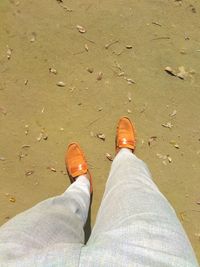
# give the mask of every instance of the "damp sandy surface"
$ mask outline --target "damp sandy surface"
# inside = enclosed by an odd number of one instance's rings
[[[1,0],[0,5],[0,216],[1,224],[42,200],[62,193],[69,185],[64,163],[64,154],[67,144],[72,141],[78,141],[86,152],[94,181],[94,192],[91,221],[93,225],[100,204],[111,163],[105,156],[106,152],[114,156],[114,140],[116,124],[120,116],[127,115],[135,122],[138,140],[136,154],[148,164],[157,185],[174,207],[191,241],[198,258],[200,260],[200,207],[197,203],[200,199],[200,110],[199,106],[200,102],[200,2],[194,0],[176,1],[172,0],[130,1],[126,0],[120,1],[108,0],[94,1],[90,0],[64,1],[60,4],[53,0],[49,1]],[[105,142],[95,137],[98,132],[106,135]],[[170,67],[174,76],[165,71],[165,67]],[[57,86],[57,82],[62,82],[64,86]]]

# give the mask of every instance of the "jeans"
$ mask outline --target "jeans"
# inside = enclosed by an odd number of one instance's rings
[[[172,207],[156,186],[145,163],[139,159],[127,149],[121,149],[113,161],[103,198],[92,233],[86,245],[84,243],[84,232],[83,228],[87,219],[90,202],[90,185],[88,180],[85,176],[81,176],[61,195],[45,200],[34,207],[18,215],[9,221],[0,228],[0,267],[74,267],[79,266],[84,267],[99,266],[114,267],[119,266],[142,267],[146,266],[159,267],[169,266],[178,267],[199,267],[190,243]]]

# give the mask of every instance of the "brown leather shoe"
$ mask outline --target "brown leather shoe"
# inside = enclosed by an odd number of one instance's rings
[[[71,182],[71,183],[75,182],[78,177],[78,176],[88,174],[90,183],[90,192],[92,193],[93,190],[92,185],[92,178],[90,173],[88,167],[84,154],[80,147],[77,143],[71,143],[68,147],[65,157],[66,168],[70,178]]]
[[[121,148],[130,148],[133,152],[136,146],[136,133],[135,129],[133,125],[128,117],[121,117],[119,121],[117,126],[116,141],[116,153],[118,153]]]

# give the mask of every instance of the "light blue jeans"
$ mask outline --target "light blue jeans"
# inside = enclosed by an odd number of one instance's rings
[[[114,267],[120,266],[141,267],[147,266],[158,267],[199,267],[190,243],[172,207],[153,182],[147,166],[127,149],[122,149],[114,159],[104,195],[92,233],[86,245],[84,245],[84,233],[83,228],[87,218],[90,201],[89,182],[85,176],[81,176],[62,195],[45,200],[34,207],[18,215],[0,228],[0,267],[74,267],[78,266],[85,267],[97,266]]]

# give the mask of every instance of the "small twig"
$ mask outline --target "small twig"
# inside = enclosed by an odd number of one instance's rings
[[[73,55],[77,55],[82,54],[86,51],[84,50],[79,52],[73,53]]]
[[[191,210],[195,212],[200,212],[200,210]]]
[[[93,40],[89,39],[86,37],[82,35],[83,38],[90,42],[94,44],[96,44]]]
[[[158,37],[151,40],[164,40],[167,39],[165,40],[172,39],[170,37],[166,36],[167,37],[163,36],[165,37]]]
[[[103,117],[100,117],[96,119],[89,123],[87,126],[88,128],[90,126],[102,118]]]
[[[58,4],[64,9],[68,12],[71,12],[74,11],[63,4],[63,0],[57,0]]]
[[[156,22],[152,22],[153,25],[154,23],[154,25],[162,27],[162,25],[160,23]]]
[[[116,55],[119,56],[126,50],[124,49],[119,52],[112,51],[114,52],[112,53]]]
[[[114,44],[119,42],[119,40],[114,40],[116,41],[113,41],[105,45],[105,49],[107,49]]]

